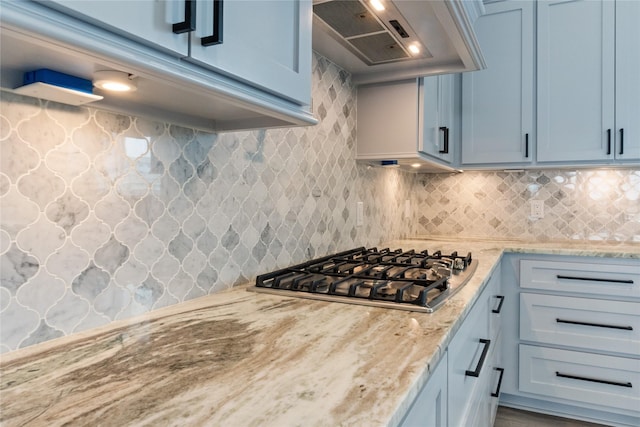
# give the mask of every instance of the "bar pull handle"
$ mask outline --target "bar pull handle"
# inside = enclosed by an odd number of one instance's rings
[[[529,135],[527,132],[525,135],[525,158],[528,158],[529,156]]]
[[[492,313],[499,314],[501,311],[505,297],[501,295],[497,295],[496,298],[498,298],[500,301],[497,308],[493,309],[492,308]]]
[[[447,127],[439,127],[439,130],[443,132],[444,134],[444,143],[443,150],[439,150],[439,153],[448,154],[449,152],[449,128]]]
[[[573,280],[588,281],[605,282],[614,283],[629,284],[633,284],[634,282],[633,280],[611,279],[594,278],[586,277],[578,277],[561,275],[557,275],[557,278],[560,279]]]
[[[223,0],[213,0],[213,33],[209,36],[203,37],[201,40],[201,46],[210,46],[224,43],[223,42]]]
[[[196,25],[196,0],[185,0],[185,10],[184,21],[173,24],[172,29],[173,33],[180,34],[187,32],[195,31]]]
[[[620,148],[619,155],[623,155],[624,153],[624,129],[622,128],[621,127],[619,131],[620,133]]]
[[[558,377],[578,380],[592,382],[605,384],[619,386],[623,387],[632,388],[632,382],[619,382],[599,379],[587,377],[578,376],[567,374],[561,373],[556,370],[556,376]]]
[[[484,345],[480,358],[476,367],[474,371],[466,370],[465,373],[466,376],[478,377],[484,364],[490,345],[491,340],[485,339],[479,339],[479,342]]]
[[[496,391],[492,393],[491,394],[492,397],[499,397],[501,387],[502,379],[503,381],[504,368],[500,368],[496,367],[495,370],[500,372],[499,378]]]
[[[605,154],[610,155],[611,153],[611,129],[607,129],[607,153]]]
[[[633,331],[633,327],[631,326],[612,325],[595,323],[576,321],[556,318],[556,323],[561,323],[579,325],[597,327],[616,329]]]

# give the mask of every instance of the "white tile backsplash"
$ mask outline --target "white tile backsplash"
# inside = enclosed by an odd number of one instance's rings
[[[411,228],[400,212],[401,201],[409,197],[414,176],[355,164],[355,91],[348,74],[323,58],[313,57],[313,109],[321,124],[311,127],[214,134],[88,108],[72,107],[0,92],[0,350],[4,352],[83,330],[207,294],[254,279],[255,275],[328,253],[409,235]],[[357,201],[365,203],[365,222],[361,228],[354,225]]]
[[[4,352],[112,322],[250,281],[258,274],[350,247],[375,245],[388,240],[421,234],[560,239],[640,240],[640,171],[631,169],[595,171],[466,172],[462,174],[414,175],[398,171],[355,164],[355,91],[349,75],[320,56],[313,57],[313,110],[321,123],[311,127],[214,134],[88,108],[77,108],[0,92],[0,351]],[[528,216],[530,199],[544,200],[546,217],[535,221]],[[356,227],[356,203],[363,202],[364,224]],[[411,218],[404,218],[405,200],[411,200]]]

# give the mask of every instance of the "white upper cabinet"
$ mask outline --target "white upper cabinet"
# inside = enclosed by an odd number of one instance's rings
[[[549,161],[588,161],[614,158],[614,119],[615,91],[614,83],[615,63],[615,3],[611,1],[565,0],[561,1],[538,1],[538,160],[542,162]]]
[[[91,103],[93,107],[214,132],[310,125],[318,123],[311,111],[311,33],[312,11],[311,0],[149,0],[135,1],[113,0],[63,0],[41,1],[22,0],[3,2],[0,18],[0,86],[2,90],[13,91],[22,86],[24,72],[47,68],[89,80],[93,79],[96,71],[109,70],[125,72],[135,79],[139,90],[123,94],[99,92],[105,98]]]
[[[197,25],[192,41],[191,52],[188,60],[193,61],[274,92],[293,101],[304,105],[310,103],[311,55],[311,32],[307,30],[311,27],[312,15],[311,2],[298,0],[225,0],[223,6],[223,19],[218,21],[222,28],[222,38],[220,44],[208,45],[207,40],[214,32],[214,1],[199,2]]]
[[[188,14],[184,7],[190,2],[175,0],[151,0],[141,1],[119,0],[48,0],[39,2],[46,6],[50,7],[112,31],[165,50],[178,56],[188,56],[189,24]],[[197,15],[193,9],[193,19]],[[189,4],[196,5],[195,1]],[[195,26],[195,20],[191,25]],[[176,29],[174,33],[174,23]]]
[[[276,94],[301,105],[310,104],[311,54],[311,25],[312,15],[311,2],[303,0],[190,0],[148,1],[96,0],[55,0],[44,4],[149,45],[154,46],[221,73]]]
[[[489,3],[485,5],[486,12],[475,24],[475,32],[481,46],[487,67],[485,70],[462,74],[462,165],[499,164],[523,164],[530,163],[533,156],[534,132],[534,79],[533,75],[534,63],[534,4],[530,1]]]
[[[443,75],[426,77],[419,79],[420,88],[419,97],[419,105],[422,106],[418,137],[419,151],[426,155],[443,161],[450,164],[454,161],[454,151],[457,146],[456,142],[459,135],[459,122],[456,118],[456,88],[459,88],[459,82],[460,76],[456,74]]]
[[[616,5],[616,108],[615,158],[622,160],[640,160],[640,1],[618,1]]]
[[[356,159],[379,165],[384,161],[396,162],[400,168],[413,172],[442,172],[455,170],[451,164],[456,144],[455,137],[459,132],[459,122],[452,113],[455,100],[448,97],[453,94],[460,80],[459,75],[446,75],[358,86],[357,97],[357,130]]]
[[[538,161],[543,162],[596,162],[600,164],[620,163],[640,159],[640,64],[640,4],[636,1],[583,1],[539,1],[538,9]]]

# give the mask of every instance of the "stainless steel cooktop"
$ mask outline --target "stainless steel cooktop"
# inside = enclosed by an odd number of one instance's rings
[[[252,291],[337,302],[374,306],[429,313],[434,311],[466,284],[476,269],[478,262],[472,259],[471,252],[461,256],[456,251],[446,255],[438,251],[434,252],[409,250],[409,251],[360,247],[320,258],[301,264],[258,276],[254,287],[248,289]]]

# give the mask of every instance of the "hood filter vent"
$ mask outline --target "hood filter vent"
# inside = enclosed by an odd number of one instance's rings
[[[331,1],[314,5],[313,8],[315,14],[343,37],[346,38],[384,31],[385,29],[378,21],[374,15],[370,13],[366,7],[358,1]]]
[[[373,63],[384,63],[411,58],[396,41],[387,33],[380,33],[372,35],[351,39],[348,41]]]
[[[387,11],[387,17],[390,12],[393,19],[388,19],[389,25],[361,2],[352,0],[333,0],[314,4],[313,8],[315,16],[322,23],[330,28],[334,38],[368,65],[384,64],[413,58],[398,37],[408,39],[411,35],[412,31],[402,16],[395,10]],[[425,48],[424,56],[430,56]],[[408,44],[413,40],[407,40]]]

